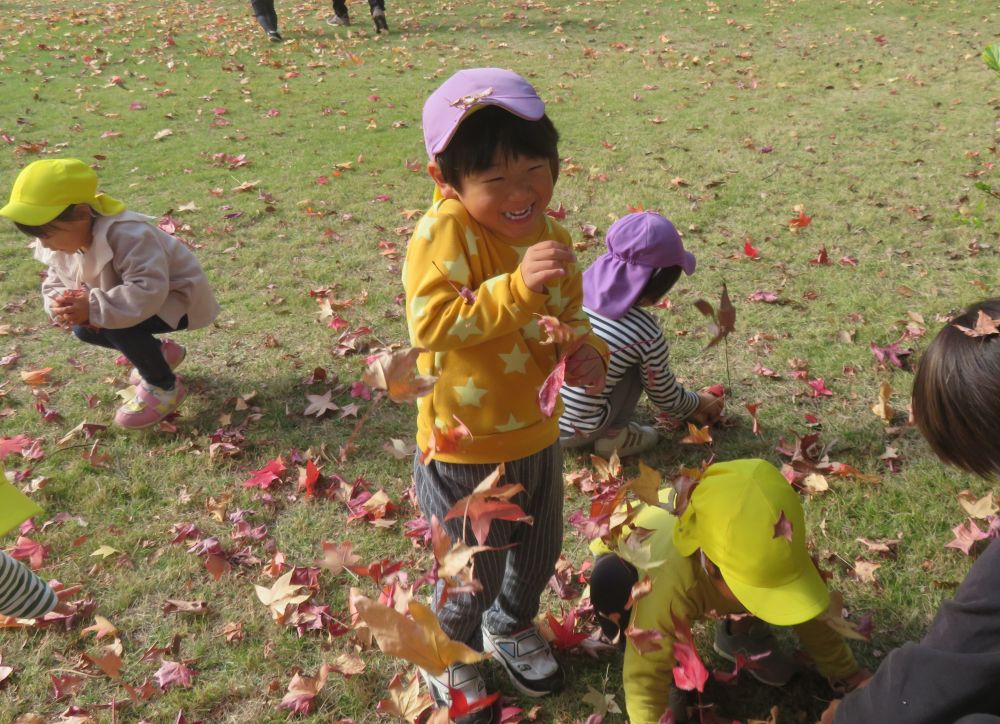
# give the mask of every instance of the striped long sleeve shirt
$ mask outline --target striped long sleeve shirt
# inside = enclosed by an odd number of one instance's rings
[[[581,388],[564,385],[561,391],[564,409],[559,421],[562,435],[587,434],[600,429],[608,419],[611,410],[610,399],[615,387],[632,367],[638,367],[643,388],[651,401],[659,410],[679,419],[685,419],[697,409],[699,399],[696,392],[687,390],[675,378],[669,367],[669,347],[657,322],[646,310],[633,306],[620,320],[612,320],[584,307],[594,332],[606,342],[611,352],[604,391],[596,395],[589,395]]]
[[[37,618],[51,611],[59,603],[56,594],[48,584],[25,566],[4,552],[0,550],[0,614],[20,618]]]

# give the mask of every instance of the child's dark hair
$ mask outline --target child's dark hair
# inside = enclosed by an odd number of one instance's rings
[[[494,164],[498,154],[503,161],[518,158],[544,158],[549,160],[554,181],[558,175],[559,164],[558,149],[558,132],[546,114],[536,121],[523,119],[497,106],[487,105],[475,111],[463,120],[446,148],[435,159],[446,182],[460,191],[462,179],[469,174],[486,170]]]
[[[912,412],[918,428],[941,460],[983,477],[1000,474],[1000,414],[1000,334],[967,335],[955,325],[975,329],[980,310],[993,320],[1000,320],[1000,299],[992,298],[972,306],[945,326],[930,344],[920,360],[914,382],[912,394]]]
[[[68,206],[53,219],[49,222],[37,226],[24,224],[15,220],[14,225],[23,233],[31,237],[40,238],[46,238],[53,230],[53,223],[64,221],[73,221],[76,217],[76,204],[72,204]]]
[[[676,283],[680,277],[682,270],[681,266],[673,266],[659,268],[650,276],[637,299],[641,302],[652,304],[660,300]]]

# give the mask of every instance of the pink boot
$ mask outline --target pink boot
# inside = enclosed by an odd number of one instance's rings
[[[115,422],[120,426],[127,429],[140,429],[152,426],[166,418],[177,409],[186,396],[186,390],[180,378],[176,378],[174,389],[166,390],[149,385],[143,382],[134,387],[135,395],[133,399],[120,407],[117,411],[115,417]]]
[[[172,371],[176,369],[186,357],[186,348],[169,339],[164,339],[161,343],[161,353]],[[137,370],[133,368],[129,378],[129,383],[134,386],[139,384],[143,381],[141,376]]]

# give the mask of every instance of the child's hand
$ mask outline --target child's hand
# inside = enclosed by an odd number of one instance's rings
[[[605,376],[606,372],[603,358],[595,348],[587,344],[583,344],[566,358],[566,365],[565,384],[577,387],[583,387],[588,394],[595,395],[603,391],[605,384]]]
[[[718,421],[724,410],[724,397],[718,397],[706,390],[702,390],[698,392],[699,404],[696,410],[688,418],[699,425],[711,425]]]
[[[89,319],[89,295],[86,290],[68,290],[55,300],[51,306],[53,317],[60,323],[66,325],[74,325],[85,324]]]
[[[526,286],[533,292],[540,293],[544,290],[545,285],[566,275],[566,265],[575,262],[575,256],[570,248],[565,245],[553,240],[546,240],[533,245],[528,248],[520,265],[521,274]]]

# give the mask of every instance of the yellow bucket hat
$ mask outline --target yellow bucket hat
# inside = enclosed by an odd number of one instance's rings
[[[22,224],[33,226],[39,226],[50,222],[71,204],[87,203],[96,213],[107,216],[120,213],[126,209],[125,204],[105,194],[97,193],[98,175],[87,165],[76,158],[35,160],[21,171],[14,183],[9,201],[0,211],[0,215]]]
[[[2,465],[0,465],[0,535],[4,534],[27,519],[43,512],[32,500],[22,493],[7,480]]]
[[[798,495],[776,468],[765,460],[747,459],[714,464],[705,471],[674,531],[674,544],[684,556],[690,555],[700,548],[719,569],[724,580],[738,600],[750,613],[771,624],[787,627],[813,619],[829,607],[829,592],[806,548],[804,514]]]

